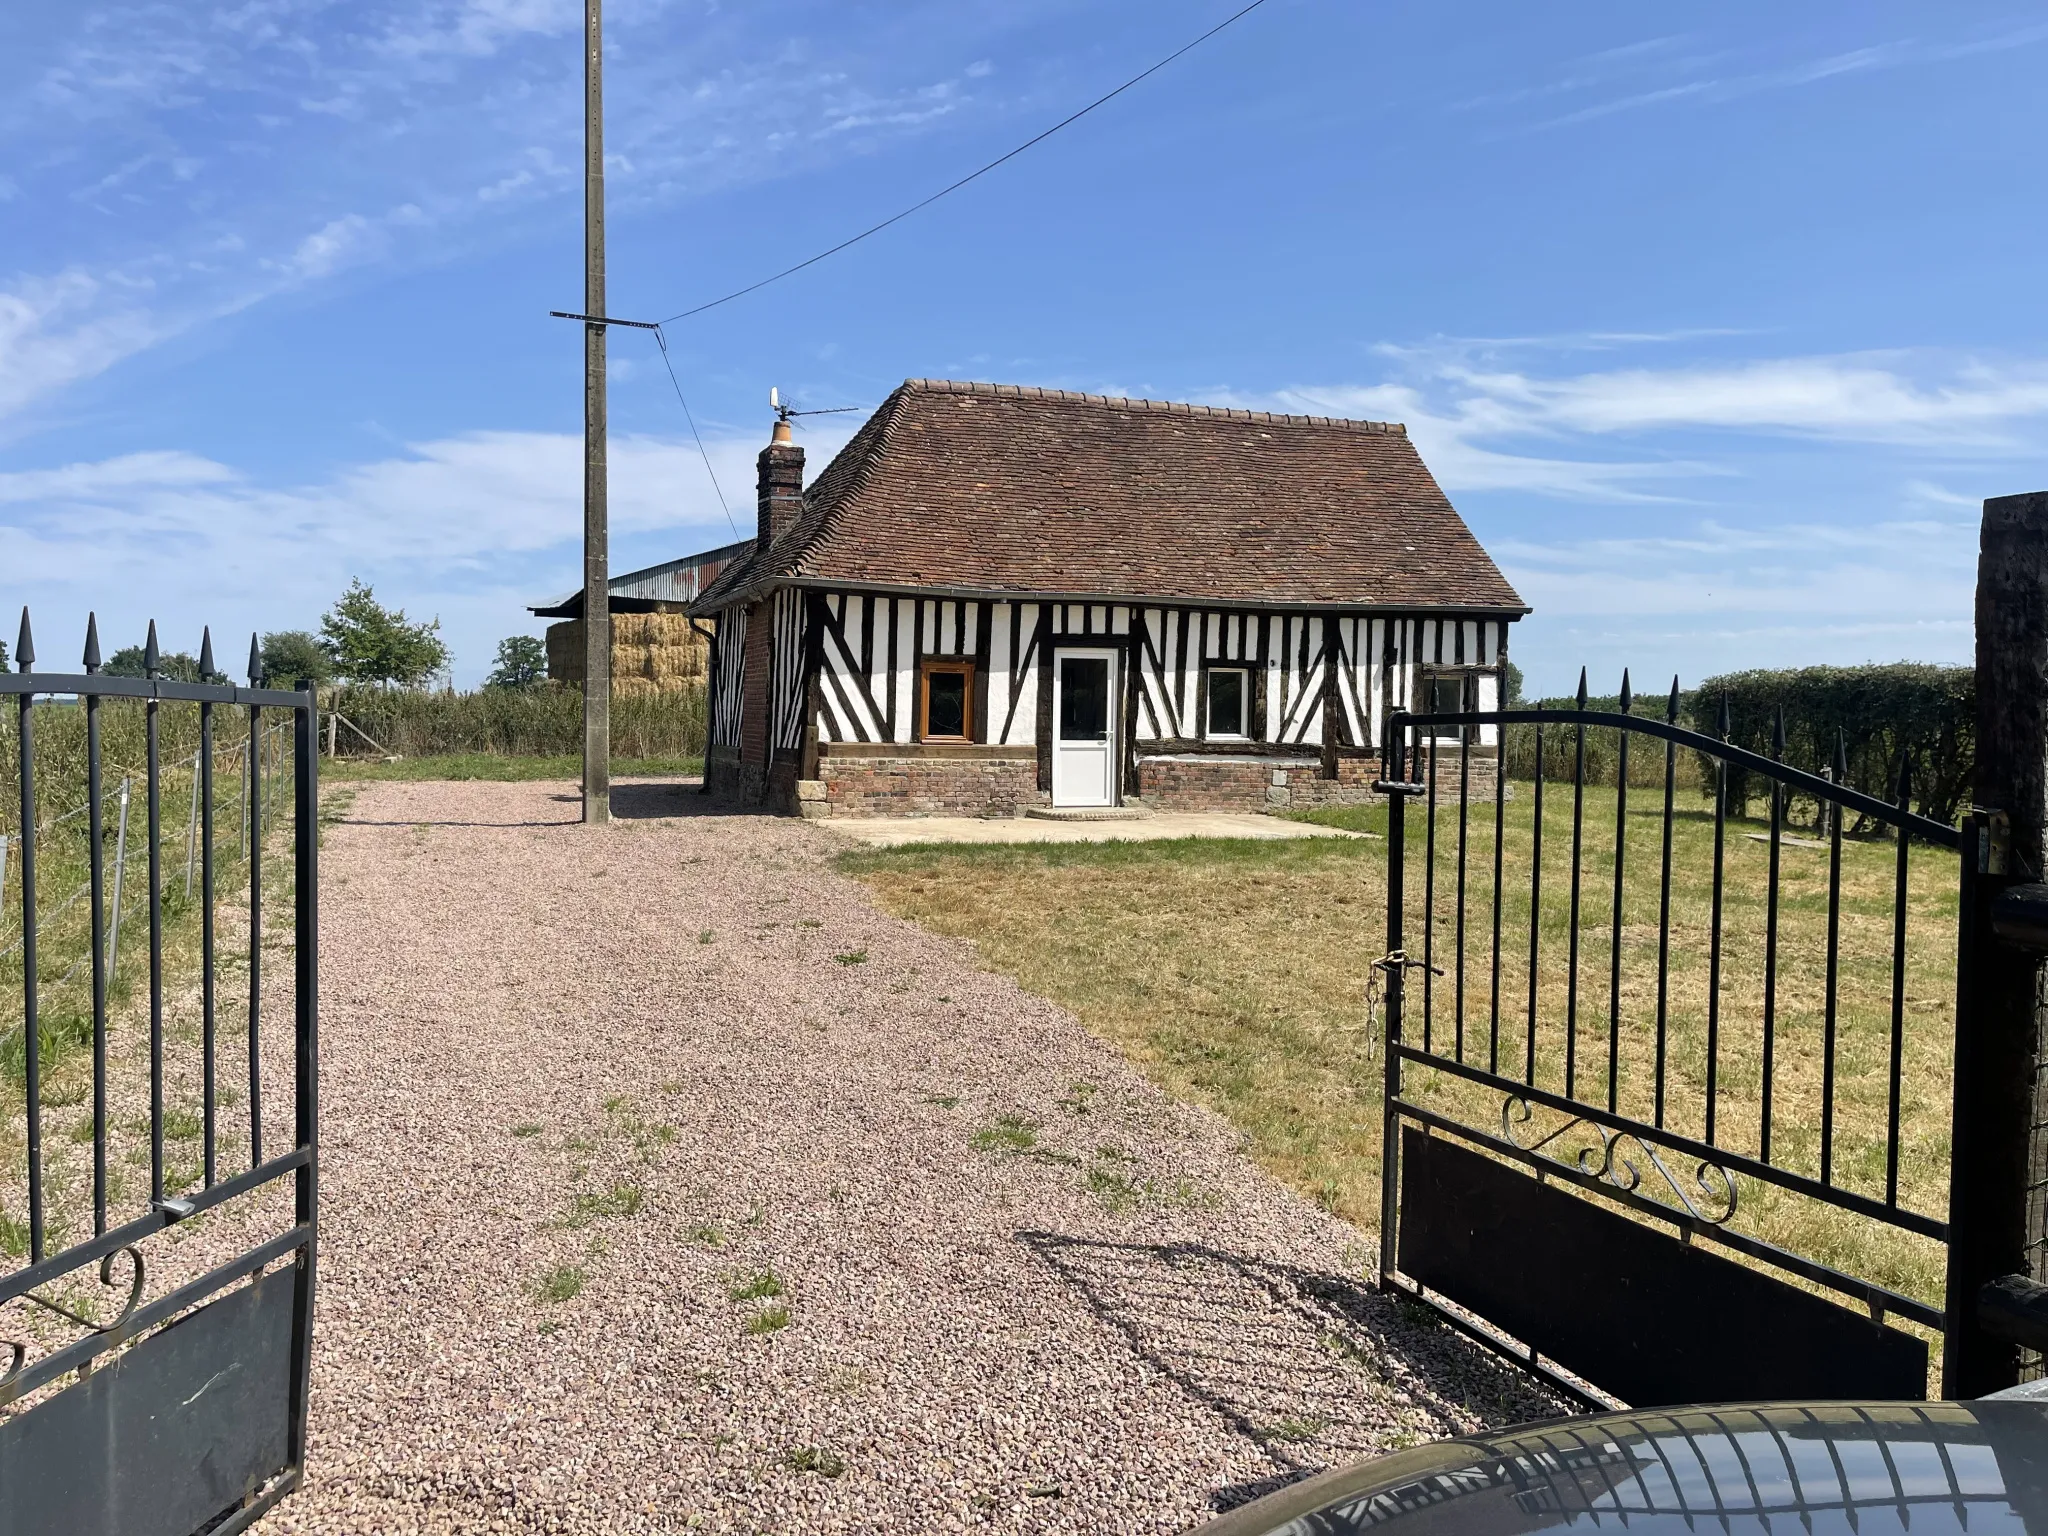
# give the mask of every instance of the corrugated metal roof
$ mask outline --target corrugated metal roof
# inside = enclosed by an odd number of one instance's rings
[[[694,601],[729,563],[752,548],[753,540],[744,540],[610,578],[609,595],[622,611],[648,611],[640,605],[661,602],[686,603]],[[553,603],[531,606],[530,611],[540,617],[573,618],[582,615],[582,593],[580,589]]]

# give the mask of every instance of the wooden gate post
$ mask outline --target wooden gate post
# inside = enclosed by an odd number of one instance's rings
[[[2006,1297],[2044,1280],[2042,1155],[2048,1078],[2044,1078],[2044,955],[1998,935],[1995,913],[2027,884],[2043,881],[2048,851],[2048,491],[1988,499],[1984,504],[1976,601],[1976,806],[1965,833],[1958,999],[1944,1387],[1947,1396],[1966,1399],[2016,1383],[2021,1348],[2011,1327],[1985,1326],[1984,1288],[2002,1286]]]

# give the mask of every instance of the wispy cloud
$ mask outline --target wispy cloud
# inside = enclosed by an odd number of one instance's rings
[[[1581,664],[1609,685],[1625,665],[1635,667],[1637,681],[1675,674],[1696,683],[1704,673],[1754,666],[1907,659],[1961,661],[1970,650],[1974,573],[1973,518],[1888,518],[1852,529],[1824,522],[1743,528],[1712,520],[1670,523],[1667,530],[1628,537],[1495,540],[1490,548],[1535,615],[1519,648],[1544,690],[1561,691]]]
[[[123,358],[164,339],[171,329],[152,309],[147,275],[133,271],[96,274],[73,267],[46,277],[29,277],[0,292],[0,418],[55,390],[96,374]]]
[[[1398,376],[1372,384],[1303,385],[1253,397],[1223,391],[1217,400],[1293,411],[1404,421],[1442,484],[1453,490],[1515,490],[1588,501],[1684,502],[1702,495],[1702,485],[1736,472],[1714,448],[1761,436],[1880,446],[1927,455],[2007,456],[2048,452],[2048,361],[1989,362],[1910,352],[1806,357],[1564,373],[1535,371],[1531,356],[1581,350],[1579,337],[1520,342],[1440,340],[1422,345],[1380,347]],[[1658,451],[1614,456],[1617,441]]]
[[[1610,680],[1631,664],[1640,677],[1802,661],[1960,660],[1968,654],[1978,506],[2032,465],[2048,465],[2048,360],[1972,358],[1920,351],[1630,364],[1587,371],[1569,364],[1619,344],[1564,336],[1482,341],[1451,339],[1377,347],[1389,378],[1211,397],[1236,405],[1403,421],[1437,479],[1483,526],[1489,550],[1535,612],[1516,643],[1541,688],[1565,689],[1583,661]]]
[[[1771,59],[1757,46],[1742,52],[1724,48],[1701,50],[1695,33],[1655,37],[1568,61],[1556,78],[1474,96],[1451,104],[1452,111],[1506,110],[1578,96],[1584,104],[1518,125],[1512,132],[1533,133],[1573,126],[1624,113],[1683,102],[1720,103],[1762,93],[1794,89],[1845,76],[1943,62],[2048,42],[2048,25],[2031,24],[1979,36],[1887,39],[1798,59]]]
[[[326,0],[250,0],[228,9],[121,0],[51,17],[52,44],[10,64],[20,89],[0,75],[0,145],[9,157],[0,197],[32,211],[0,282],[0,414],[20,410],[139,351],[237,310],[365,266],[434,259],[484,236],[521,237],[546,201],[574,194],[583,120],[572,43],[583,9],[572,0],[372,0],[340,10]],[[937,0],[892,9],[825,60],[806,34],[827,13],[786,8],[776,28],[698,0],[622,0],[608,15],[609,172],[614,217],[858,156],[973,110],[1002,110],[982,48],[1009,21],[946,12],[939,33],[963,44],[943,65],[902,40],[933,35]]]
[[[1632,110],[1693,97],[1717,103],[1761,92],[1793,88],[1842,75],[1896,66],[1931,54],[1910,42],[1894,42],[1827,55],[1787,66],[1727,77],[1697,79],[1611,98],[1529,125],[1529,131],[1557,128]]]

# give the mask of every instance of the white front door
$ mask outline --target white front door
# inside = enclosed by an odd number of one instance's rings
[[[1052,788],[1054,806],[1064,807],[1104,807],[1116,804],[1118,651],[1107,649],[1060,649],[1055,652],[1053,715],[1054,730]]]

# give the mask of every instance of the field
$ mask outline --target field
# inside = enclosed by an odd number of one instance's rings
[[[580,757],[571,755],[507,755],[496,753],[464,752],[431,754],[388,761],[380,758],[342,757],[322,760],[321,777],[330,782],[386,781],[488,781],[579,780],[582,772]],[[702,772],[701,757],[614,758],[610,767],[613,778],[694,775]]]
[[[1386,843],[1378,839],[1280,843],[1205,842],[894,850],[844,854],[841,867],[867,881],[890,910],[977,943],[986,963],[1069,1007],[1168,1088],[1225,1114],[1268,1168],[1360,1226],[1376,1227],[1381,1065],[1368,1012],[1368,965],[1385,951]],[[1654,1116],[1662,796],[1631,792],[1626,827],[1618,1009],[1611,1009],[1615,791],[1585,792],[1576,1001],[1570,983],[1572,795],[1551,785],[1546,798],[1537,976],[1537,1083],[1564,1088],[1567,1014],[1576,1015],[1571,1068],[1580,1096],[1605,1102],[1610,1018],[1620,1042],[1614,1095],[1624,1114]],[[1497,1016],[1494,1005],[1492,801],[1470,809],[1463,972],[1457,962],[1456,805],[1438,807],[1434,934],[1421,923],[1428,852],[1422,807],[1409,809],[1408,953],[1428,951],[1444,975],[1410,979],[1406,1038],[1452,1054],[1462,1041],[1466,1059],[1514,1075],[1526,1070],[1533,795],[1520,783],[1505,806]],[[1844,840],[1832,1164],[1839,1184],[1882,1199],[1888,1179],[1894,841]],[[1953,855],[1913,846],[1902,1000],[1899,1202],[1917,1211],[1944,1214],[1955,903]],[[1794,842],[1783,847],[1773,1045],[1772,1160],[1811,1175],[1820,1167],[1828,851]],[[1762,1141],[1767,822],[1731,819],[1727,833],[1715,1113],[1719,1144],[1754,1155]],[[1665,1097],[1668,1125],[1697,1137],[1705,1126],[1713,846],[1711,809],[1697,792],[1681,790],[1673,831]],[[1931,1302],[1941,1295],[1936,1245],[1744,1180],[1736,1225]],[[1501,1100],[1442,1072],[1412,1071],[1408,1092],[1486,1130],[1501,1126]],[[1384,831],[1385,808],[1316,814],[1356,830]]]

